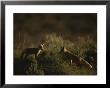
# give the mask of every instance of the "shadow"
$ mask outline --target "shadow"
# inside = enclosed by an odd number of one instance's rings
[[[14,75],[26,75],[25,70],[25,60],[24,60],[20,58],[14,58],[14,68],[13,66],[14,70]]]

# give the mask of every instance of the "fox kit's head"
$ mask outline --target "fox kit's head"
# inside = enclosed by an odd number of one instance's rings
[[[41,48],[43,51],[44,47],[45,44],[41,44]]]
[[[41,50],[44,50],[44,45],[46,44],[42,43],[41,43],[38,48]]]
[[[72,52],[68,50],[68,49],[63,46],[64,47],[61,47],[60,53],[61,53],[64,52],[62,53],[68,52],[66,53],[72,54]]]

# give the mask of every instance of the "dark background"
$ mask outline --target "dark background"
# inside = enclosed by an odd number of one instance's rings
[[[43,38],[44,40],[45,35],[51,33],[55,33],[61,36],[65,39],[67,39],[71,41],[75,40],[77,38],[82,36],[85,37],[89,36],[97,40],[97,14],[95,13],[15,13],[14,16],[14,39],[15,43],[19,38],[19,34],[21,38],[20,39],[20,40],[24,39],[21,37],[25,36],[29,36],[27,37],[32,40],[33,43],[37,45]]]

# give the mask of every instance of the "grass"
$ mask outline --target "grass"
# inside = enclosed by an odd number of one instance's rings
[[[92,38],[88,36],[89,37],[80,37],[75,40],[77,41],[71,41],[63,39],[62,37],[54,33],[52,34],[48,34],[46,35],[44,40],[46,41],[46,51],[40,55],[37,59],[36,61],[33,56],[34,55],[27,57],[29,58],[24,59],[20,58],[21,52],[22,54],[23,49],[30,47],[37,47],[37,45],[33,43],[32,44],[32,39],[29,39],[28,36],[25,35],[25,38],[21,40],[20,41],[20,37],[14,44],[14,74],[17,75],[51,75],[96,75],[97,73],[97,45],[96,41],[92,39]],[[74,63],[72,66],[68,63],[70,62],[65,61],[63,56],[59,53],[61,49],[62,46],[64,46],[73,53],[85,59],[93,65],[93,69],[91,69],[91,70],[85,67],[80,68]],[[28,40],[28,41],[26,40],[27,38]]]

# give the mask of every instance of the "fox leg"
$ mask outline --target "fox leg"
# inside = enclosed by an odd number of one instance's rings
[[[72,58],[70,61],[70,65],[72,65]]]
[[[42,52],[41,51],[40,49],[37,53],[37,56],[40,56],[38,55]]]

